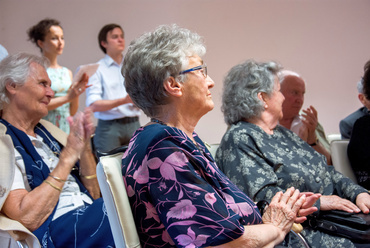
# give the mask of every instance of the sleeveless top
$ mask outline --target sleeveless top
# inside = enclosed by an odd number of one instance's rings
[[[66,95],[72,83],[68,70],[65,66],[61,68],[47,68],[47,72],[50,79],[52,83],[51,87],[54,92],[55,96],[53,97],[58,97]],[[53,110],[49,110],[48,115],[43,118],[51,122],[58,127],[68,134],[70,130],[67,118],[70,114],[70,103],[67,103]]]

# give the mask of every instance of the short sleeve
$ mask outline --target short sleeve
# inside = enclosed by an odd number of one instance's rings
[[[25,184],[23,179],[23,175],[21,169],[21,168],[25,168],[23,160],[19,152],[15,149],[14,148],[15,154],[15,171],[13,183],[10,190],[21,189],[26,189]]]
[[[89,82],[88,85],[92,85],[86,89],[86,106],[89,106],[96,101],[102,99],[103,91],[103,89],[101,79],[101,75],[99,69],[89,78]]]

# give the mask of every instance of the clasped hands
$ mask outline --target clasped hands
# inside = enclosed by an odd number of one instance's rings
[[[61,155],[63,154],[63,158],[69,161],[68,164],[73,164],[79,159],[81,154],[85,151],[87,147],[89,147],[91,135],[94,133],[95,129],[92,119],[93,112],[92,112],[91,108],[87,107],[83,112],[79,112],[72,117],[68,117],[67,119],[70,125],[70,133],[67,139],[67,143],[62,152]]]
[[[318,210],[313,206],[317,200],[321,197],[321,194],[316,194],[309,192],[300,193],[299,191],[291,187],[285,193],[279,192],[273,197],[269,205],[263,214],[262,219],[264,224],[272,224],[288,232],[294,222],[296,223],[300,223],[304,222],[307,218],[306,216],[311,214]]]

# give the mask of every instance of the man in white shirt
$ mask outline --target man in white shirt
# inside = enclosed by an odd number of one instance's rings
[[[140,127],[139,118],[140,113],[138,108],[133,104],[131,99],[127,93],[124,84],[124,79],[121,73],[121,69],[123,60],[123,51],[125,47],[124,33],[122,28],[117,24],[108,24],[101,29],[98,36],[99,46],[106,55],[98,62],[99,66],[96,72],[89,80],[89,85],[92,85],[86,91],[87,96],[86,101],[86,105],[91,107],[98,122],[94,138],[94,143],[96,151],[108,151],[120,146],[127,144],[135,131]]]

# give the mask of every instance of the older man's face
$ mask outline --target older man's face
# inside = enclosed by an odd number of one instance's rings
[[[305,86],[305,82],[301,78],[294,76],[289,75],[285,77],[283,84],[281,84],[281,92],[284,96],[285,97],[285,101],[283,103],[283,114],[284,118],[292,118],[299,114],[299,112],[302,107],[304,102]]]

